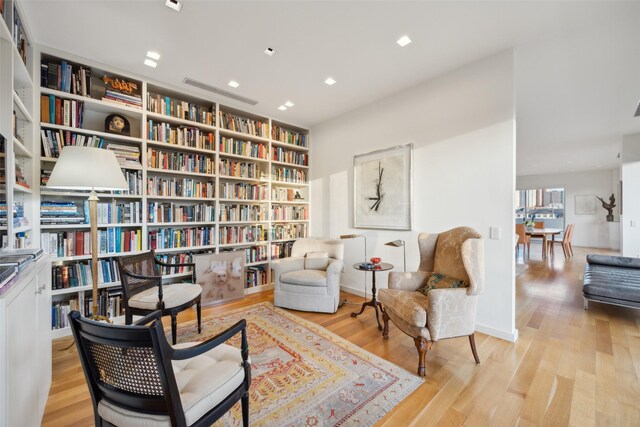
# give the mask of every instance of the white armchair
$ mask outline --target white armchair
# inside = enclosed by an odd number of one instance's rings
[[[279,307],[304,311],[335,313],[339,303],[340,277],[343,267],[343,258],[344,246],[340,241],[311,238],[302,238],[293,243],[291,257],[278,260],[272,263],[275,287],[274,292],[274,305]]]

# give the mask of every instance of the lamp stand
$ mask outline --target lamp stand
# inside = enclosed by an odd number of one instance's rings
[[[89,203],[90,229],[91,244],[92,264],[92,288],[93,294],[92,320],[99,321],[105,321],[110,323],[108,317],[99,315],[98,312],[98,238],[97,215],[97,204],[99,199],[95,190],[92,189],[88,199]]]

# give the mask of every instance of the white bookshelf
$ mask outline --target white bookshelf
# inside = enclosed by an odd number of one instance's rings
[[[272,227],[287,224],[307,227],[304,236],[308,231],[308,219],[286,220],[272,219],[271,208],[278,206],[297,207],[308,212],[309,182],[278,182],[272,179],[272,167],[302,170],[308,176],[309,166],[274,160],[272,150],[276,147],[307,155],[310,149],[272,139],[271,134],[272,124],[305,134],[308,142],[308,131],[295,126],[273,121],[268,117],[230,107],[187,90],[167,86],[66,53],[43,47],[38,54],[37,70],[40,66],[40,58],[65,60],[69,63],[89,67],[93,76],[111,74],[140,84],[142,103],[141,109],[93,98],[76,95],[49,88],[38,88],[35,98],[39,107],[40,95],[52,95],[60,98],[84,102],[85,125],[82,129],[61,125],[41,122],[39,108],[31,115],[35,118],[36,143],[31,150],[38,161],[38,168],[52,168],[57,159],[40,155],[43,151],[40,139],[40,129],[67,132],[102,138],[106,141],[139,147],[141,166],[143,195],[118,194],[99,194],[101,201],[119,200],[142,201],[142,222],[134,224],[100,224],[100,228],[115,227],[140,229],[142,234],[142,252],[149,249],[148,235],[155,230],[212,227],[214,231],[210,244],[193,246],[156,249],[157,254],[170,255],[185,253],[212,252],[258,248],[264,255],[265,260],[245,263],[247,269],[264,268],[267,279],[265,284],[246,288],[246,294],[272,289],[269,263],[280,256],[275,245],[287,244],[304,234],[271,240]],[[177,206],[203,204],[215,208],[215,221],[197,221],[149,222],[149,203],[171,203]],[[168,170],[149,166],[147,155],[150,149],[189,155],[203,155],[212,159],[214,166],[211,174],[179,170]],[[213,184],[213,197],[201,197],[157,195],[147,191],[147,178],[191,180]],[[213,112],[214,123],[206,123],[148,110],[149,104],[158,101],[158,95],[199,105]],[[156,140],[149,132],[149,122],[154,125],[167,124],[173,129],[183,127],[192,128],[212,144],[211,149]],[[263,226],[264,237],[254,242],[233,242],[220,244],[220,227],[246,227]],[[254,135],[222,127],[222,112],[265,123],[267,128],[264,135]],[[265,186],[267,197],[259,200],[221,197],[221,187],[224,183]],[[244,206],[250,209],[261,207],[262,213],[258,220],[220,220],[220,211],[225,206]],[[117,135],[105,132],[101,121],[110,113],[122,114],[130,120],[131,135]],[[79,205],[88,195],[82,192],[54,191],[42,187],[36,192],[41,200],[73,201]],[[219,165],[223,162],[253,163],[259,172],[256,177],[220,173]],[[238,145],[242,140],[261,152],[262,156],[256,157],[242,153],[221,151],[221,143],[231,139]],[[89,286],[53,290],[54,303],[63,301],[71,295],[88,294]],[[60,232],[89,229],[87,224],[50,224],[40,226],[43,232]],[[71,264],[91,259],[89,255],[52,256],[54,265]],[[289,191],[291,200],[281,201],[271,200],[271,191],[278,188]],[[99,260],[139,253],[139,252],[100,253]],[[163,279],[170,281],[188,278],[191,272],[166,275]],[[69,329],[52,330],[52,338],[68,335]],[[100,285],[101,289],[118,289],[119,281]],[[293,200],[292,191],[298,191],[304,199]]]

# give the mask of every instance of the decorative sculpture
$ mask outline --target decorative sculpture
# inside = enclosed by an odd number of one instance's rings
[[[609,198],[609,203],[605,202],[603,199],[598,196],[596,196],[601,202],[604,209],[608,211],[606,218],[608,222],[613,222],[614,220],[613,212],[613,208],[616,207],[615,200],[615,194],[614,196],[613,192]]]

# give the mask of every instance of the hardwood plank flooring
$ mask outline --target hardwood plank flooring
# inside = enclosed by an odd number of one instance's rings
[[[529,267],[516,280],[517,309],[516,320],[520,335],[518,343],[511,343],[481,334],[476,337],[481,364],[475,366],[467,338],[447,340],[436,343],[427,355],[427,374],[424,384],[377,424],[383,426],[541,426],[640,425],[640,310],[591,303],[588,311],[583,310],[581,286],[585,255],[589,253],[614,253],[606,250],[575,248],[575,257],[565,261],[561,251],[549,259],[541,260],[539,246],[532,245],[532,257],[525,260]],[[316,323],[375,354],[412,372],[417,368],[417,354],[412,340],[391,324],[389,340],[383,340],[377,328],[373,311],[369,308],[355,320],[348,314],[357,309],[364,299],[346,294],[350,302],[333,314],[294,312],[299,316]],[[53,380],[43,426],[88,426],[93,424],[93,411],[84,377],[74,347],[64,350],[71,342],[68,338],[53,342]],[[264,301],[272,301],[273,292],[266,292],[205,310],[204,315],[214,314]],[[178,321],[192,320],[196,314],[189,312],[181,314]],[[524,263],[521,255],[516,262]]]

